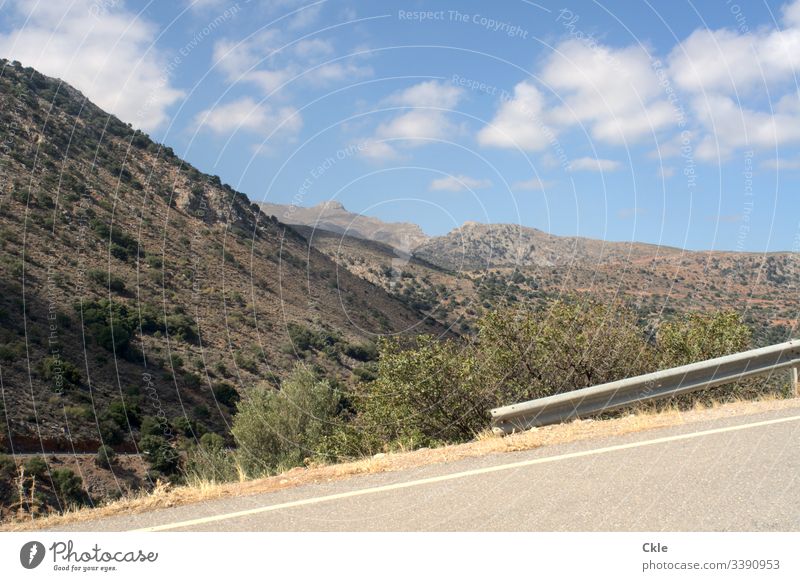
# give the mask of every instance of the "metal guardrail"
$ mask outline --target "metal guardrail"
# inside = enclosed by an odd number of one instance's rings
[[[787,342],[669,369],[494,409],[490,410],[495,432],[505,434],[616,409],[629,405],[687,393],[751,377],[768,374],[781,369],[790,369],[794,391],[798,396],[798,368],[800,364],[800,340],[792,340]]]

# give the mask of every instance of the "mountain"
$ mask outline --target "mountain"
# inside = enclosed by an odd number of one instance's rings
[[[299,360],[317,368],[345,387],[354,382],[352,372],[358,362],[347,356],[348,346],[370,341],[382,333],[444,332],[438,323],[397,297],[338,266],[295,230],[263,212],[243,194],[178,158],[173,151],[96,107],[73,87],[6,60],[0,61],[0,159],[2,194],[0,201],[0,364],[2,393],[0,414],[8,421],[0,446],[17,451],[96,449],[101,441],[132,451],[145,422],[166,434],[179,430],[196,435],[208,430],[226,434],[236,400],[258,381],[278,382]]]
[[[317,230],[305,232],[310,243],[344,269],[365,279],[460,332],[471,332],[477,316],[498,306],[524,304],[543,308],[550,299],[568,293],[580,293],[606,301],[622,301],[635,310],[643,321],[653,327],[678,312],[732,309],[740,313],[753,328],[757,344],[773,343],[791,338],[797,325],[798,311],[796,298],[800,288],[800,264],[795,253],[692,252],[669,247],[631,242],[609,242],[576,237],[561,237],[518,225],[467,223],[444,236],[429,239],[409,256],[400,256],[392,247]]]
[[[415,256],[451,270],[478,270],[488,268],[505,268],[550,267],[577,264],[588,265],[661,256],[674,256],[681,253],[680,249],[636,243],[609,242],[578,237],[560,237],[532,228],[511,224],[485,224],[474,222],[467,222],[443,236],[432,238],[415,249]]]
[[[266,203],[262,202],[260,206],[264,213],[275,216],[286,224],[309,226],[340,234],[345,234],[352,237],[385,243],[407,254],[429,239],[418,225],[409,223],[388,223],[376,218],[350,212],[338,201],[328,201],[309,208],[297,206]]]

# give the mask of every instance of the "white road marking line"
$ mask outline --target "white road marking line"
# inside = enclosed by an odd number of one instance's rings
[[[263,513],[343,499],[391,491],[502,471],[563,460],[577,458],[664,443],[690,439],[711,435],[743,430],[800,420],[800,415],[793,416],[696,432],[641,441],[595,449],[521,461],[421,479],[317,497],[298,500],[245,510],[132,530],[129,532],[145,532],[162,531],[199,525]]]

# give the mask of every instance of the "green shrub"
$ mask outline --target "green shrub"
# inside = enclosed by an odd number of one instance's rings
[[[130,399],[124,401],[118,399],[111,402],[101,416],[103,418],[112,422],[121,429],[126,432],[131,428],[138,428],[141,424],[141,410],[138,404]]]
[[[364,343],[362,344],[348,344],[344,347],[343,352],[347,356],[362,362],[372,361],[377,359],[378,353],[377,346],[372,343]]]
[[[15,480],[17,475],[17,468],[13,458],[5,454],[0,454],[0,505],[10,505],[17,500],[17,489]]]
[[[175,337],[190,343],[196,342],[198,338],[198,332],[196,324],[193,318],[188,315],[180,313],[170,315],[166,317],[166,328],[171,337]]]
[[[712,313],[690,313],[661,325],[657,333],[657,344],[660,368],[668,368],[710,359],[746,350],[751,345],[751,330],[743,323],[739,314],[731,310]],[[691,407],[697,402],[708,404],[715,400],[722,400],[732,398],[752,398],[760,396],[769,391],[781,394],[785,385],[770,378],[752,378],[729,384],[676,397],[666,403],[674,403],[682,407]]]
[[[34,456],[27,460],[24,465],[25,474],[30,477],[34,477],[38,479],[44,478],[48,473],[48,467],[46,461],[40,456]]]
[[[139,325],[136,315],[132,316],[124,305],[104,299],[97,301],[85,301],[82,306],[79,302],[75,307],[76,311],[80,313],[82,309],[83,322],[90,335],[98,345],[109,351],[119,354],[123,354],[127,351],[135,328]]]
[[[472,347],[453,341],[441,341],[431,336],[423,335],[415,338],[413,348],[405,350],[399,341],[386,340],[381,343],[376,380],[366,384],[366,391],[356,399],[356,407],[359,411],[358,426],[372,441],[365,452],[377,452],[389,443],[396,442],[411,447],[469,440],[488,424],[487,410],[491,407],[492,395],[480,374],[480,369]]]
[[[243,469],[251,476],[267,474],[302,464],[305,458],[314,456],[319,446],[332,429],[332,421],[338,412],[340,397],[331,387],[328,381],[318,379],[314,373],[301,366],[297,366],[283,383],[279,391],[270,386],[260,385],[253,389],[239,403],[231,431],[238,447],[237,455]]]
[[[52,471],[52,479],[53,487],[59,498],[60,503],[68,506],[73,505],[83,505],[87,497],[83,487],[83,482],[80,476],[68,469],[56,469]]]
[[[18,359],[24,358],[25,348],[24,342],[20,341],[13,342],[0,344],[0,361],[7,363],[11,363]]]
[[[478,321],[478,355],[483,364],[483,374],[491,388],[500,398],[499,403],[506,404],[538,398],[638,375],[653,370],[653,351],[646,342],[633,314],[622,308],[590,301],[571,300],[554,300],[546,309],[536,310],[519,307],[502,309],[490,312]]]
[[[243,369],[252,373],[258,373],[258,366],[255,358],[251,357],[247,355],[242,352],[236,352],[234,355],[234,362],[238,367]]]
[[[239,401],[240,397],[236,389],[230,384],[226,382],[220,382],[215,385],[213,389],[213,394],[216,400],[226,406],[233,407]]]
[[[111,469],[116,457],[115,451],[109,446],[105,445],[101,445],[95,457],[95,465],[104,469]]]
[[[213,433],[206,433],[200,440],[199,445],[188,451],[185,472],[186,480],[190,483],[216,483],[232,481],[237,479],[238,473],[234,455],[224,448],[224,441],[222,437]]]
[[[4,454],[0,453],[0,480],[10,480],[16,476],[17,471],[16,464],[11,456]]]
[[[66,389],[73,389],[79,387],[81,382],[81,376],[76,366],[60,356],[48,356],[42,361],[41,368],[41,373],[43,378],[52,383],[54,391],[61,392]]]
[[[115,292],[122,293],[127,289],[123,279],[106,271],[93,269],[88,271],[87,270],[87,275],[92,281],[101,286],[109,289]]]
[[[714,313],[689,313],[675,320],[663,323],[658,329],[657,340],[660,368],[668,368],[705,360],[745,350],[750,346],[751,332],[743,322],[739,314],[733,311],[723,311]]]
[[[164,422],[153,416],[144,416],[141,421],[140,432],[141,436],[145,436],[149,435],[156,436],[160,436],[164,435],[165,429],[167,427]]]
[[[177,434],[180,434],[188,438],[194,437],[197,428],[195,422],[184,416],[180,416],[172,419],[171,425]]]
[[[302,325],[291,322],[287,324],[287,331],[293,349],[299,352],[304,352],[311,349],[322,350],[334,346],[340,342],[340,338],[336,335],[323,330],[312,330]]]
[[[151,469],[162,474],[168,475],[173,474],[179,469],[179,456],[177,452],[163,436],[148,435],[141,438],[139,445]]]

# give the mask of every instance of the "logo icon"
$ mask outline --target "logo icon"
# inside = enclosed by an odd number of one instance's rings
[[[20,561],[23,567],[27,569],[33,569],[40,565],[45,556],[45,548],[43,544],[37,541],[32,541],[24,544],[20,551]]]

